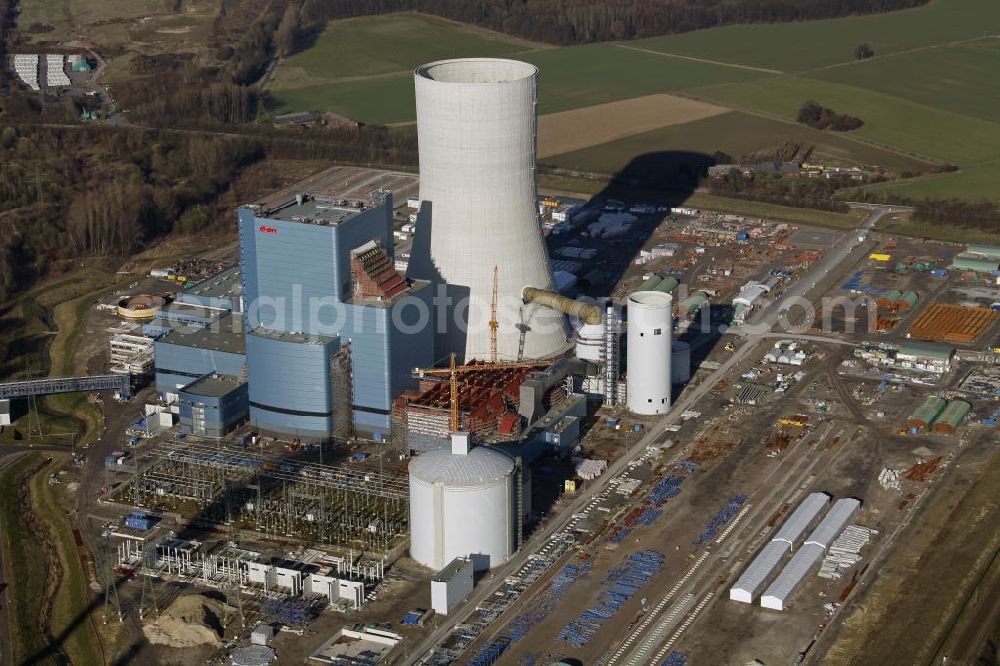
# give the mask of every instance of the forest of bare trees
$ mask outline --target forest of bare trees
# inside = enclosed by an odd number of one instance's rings
[[[45,273],[54,261],[86,256],[129,255],[171,233],[232,233],[234,207],[243,201],[232,190],[248,167],[267,160],[311,161],[320,164],[377,164],[407,166],[416,164],[416,138],[414,128],[321,129],[304,134],[292,134],[265,127],[229,134],[206,132],[92,126],[77,128],[27,124],[0,126],[0,301]],[[256,196],[275,187],[272,183],[245,182],[242,197]]]
[[[462,0],[303,0],[301,19],[304,26],[329,19],[406,10],[427,12],[524,38],[560,44],[565,44],[638,38],[737,23],[797,21],[878,12],[924,5],[927,0],[588,0],[485,0],[477,2]]]

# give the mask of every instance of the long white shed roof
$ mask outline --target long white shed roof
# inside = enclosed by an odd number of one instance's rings
[[[826,493],[816,492],[807,496],[793,512],[772,539],[776,541],[784,541],[791,547],[797,546],[801,541],[809,527],[830,501],[830,497]]]
[[[762,607],[780,611],[785,609],[790,598],[806,579],[823,558],[825,552],[823,548],[813,544],[806,544],[799,549],[778,576],[761,597],[760,603]]]
[[[746,603],[752,603],[790,550],[790,545],[782,541],[770,541],[760,552],[748,566],[738,580],[734,583],[729,592],[730,599]]]
[[[833,541],[851,521],[862,504],[859,500],[852,498],[842,498],[836,502],[820,523],[807,539],[806,544],[814,544],[826,550]]]

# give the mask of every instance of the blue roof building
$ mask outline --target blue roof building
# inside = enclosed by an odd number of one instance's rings
[[[433,348],[430,287],[428,283],[408,281],[393,268],[391,195],[380,205],[368,208],[357,202],[300,195],[289,203],[266,210],[259,206],[238,209],[251,422],[262,431],[320,440],[334,434],[336,413],[347,413],[335,400],[350,394],[353,427],[364,433],[389,433],[393,397],[414,385],[411,369],[432,364]],[[335,368],[342,367],[349,354],[351,372],[348,381]]]

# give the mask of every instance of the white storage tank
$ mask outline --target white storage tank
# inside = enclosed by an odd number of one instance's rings
[[[413,459],[409,465],[411,557],[422,565],[439,570],[456,558],[470,558],[476,571],[494,568],[507,560],[514,551],[516,539],[516,491],[514,477],[515,465],[512,458],[499,450],[485,447],[470,447],[469,433],[453,433],[452,448],[429,451]]]
[[[671,371],[672,381],[674,384],[687,382],[691,376],[691,351],[690,346],[687,342],[679,341],[672,342],[671,365]]]
[[[671,397],[672,299],[668,293],[653,291],[639,291],[629,295],[627,311],[627,406],[632,413],[648,415],[663,414],[669,410]]]

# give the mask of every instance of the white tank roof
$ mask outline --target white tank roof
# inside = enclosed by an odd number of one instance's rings
[[[412,460],[409,467],[409,472],[413,478],[426,483],[434,484],[439,483],[449,486],[477,486],[504,478],[514,470],[514,461],[507,455],[494,449],[482,446],[473,448],[465,455],[455,455],[448,449],[438,449],[421,454]]]

